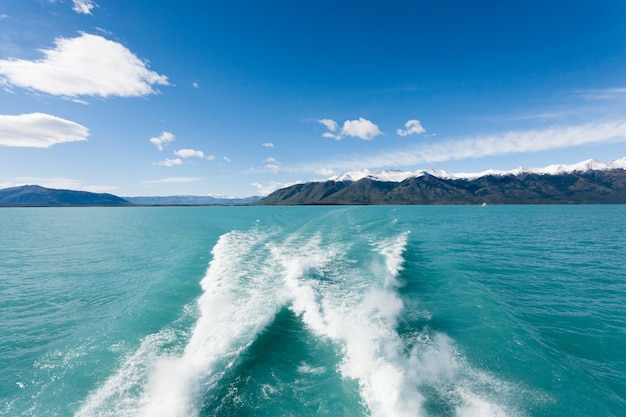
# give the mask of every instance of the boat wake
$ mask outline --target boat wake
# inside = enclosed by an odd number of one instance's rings
[[[173,325],[145,338],[138,349],[126,357],[118,370],[86,398],[76,416],[159,416],[176,417],[199,416],[206,404],[207,393],[219,391],[224,375],[237,369],[243,355],[276,319],[279,312],[287,308],[302,322],[312,341],[333,344],[337,353],[335,368],[340,378],[357,383],[362,408],[371,416],[424,416],[428,415],[487,416],[515,415],[514,410],[506,405],[515,388],[469,366],[450,338],[425,326],[400,334],[397,327],[407,314],[407,302],[400,293],[404,280],[412,278],[403,275],[406,251],[410,235],[407,231],[390,237],[365,236],[359,241],[342,241],[334,234],[302,231],[285,236],[275,231],[233,231],[222,235],[212,251],[213,258],[201,283],[203,292],[194,309],[187,309],[198,316],[192,329],[178,329]],[[313,378],[329,370],[324,367],[311,367],[305,361],[295,365],[301,378]]]

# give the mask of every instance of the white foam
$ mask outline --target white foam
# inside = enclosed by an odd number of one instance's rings
[[[156,382],[150,384],[147,391],[149,402],[142,415],[149,416],[161,415],[170,417],[196,415],[197,397],[210,388],[223,369],[236,360],[240,352],[248,347],[274,318],[282,302],[281,290],[267,276],[272,276],[273,266],[267,264],[268,253],[264,248],[266,236],[260,232],[248,232],[232,232],[223,236],[213,250],[214,257],[201,284],[204,292],[198,301],[200,316],[182,357],[175,359],[173,363],[160,366],[153,378]],[[219,362],[222,367],[214,369]]]
[[[338,368],[343,377],[358,381],[361,397],[373,416],[425,416],[425,398],[421,390],[426,384],[451,397],[450,402],[457,405],[457,415],[465,417],[480,415],[487,417],[499,417],[505,415],[504,407],[473,392],[471,379],[464,376],[467,366],[456,351],[451,340],[441,333],[426,333],[415,336],[420,340],[411,340],[412,348],[397,332],[397,322],[404,309],[404,304],[397,291],[399,284],[398,275],[403,269],[404,258],[408,237],[406,233],[393,238],[370,243],[372,261],[368,269],[343,268],[337,263],[350,262],[346,248],[324,245],[321,238],[317,236],[299,245],[275,245],[272,252],[278,262],[282,263],[285,282],[292,297],[291,308],[317,336],[330,339],[341,347],[343,358]],[[352,271],[350,276],[328,276],[323,280],[313,280],[307,272],[314,268],[318,276],[325,269],[332,271]]]
[[[413,415],[420,401],[417,395],[399,397],[404,390],[403,371],[388,355],[397,355],[399,339],[393,328],[396,319],[402,308],[402,302],[394,292],[387,290],[395,280],[395,276],[401,268],[401,254],[407,239],[405,237],[384,242],[379,251],[382,256],[378,268],[385,272],[380,283],[372,288],[362,287],[352,280],[313,280],[305,273],[313,267],[319,275],[328,263],[346,261],[347,255],[322,244],[320,237],[316,236],[305,243],[296,251],[284,246],[274,248],[273,253],[284,268],[284,279],[292,298],[291,307],[296,314],[300,315],[307,326],[317,335],[329,338],[342,346],[344,357],[340,370],[344,376],[358,380],[363,398],[374,415],[403,415],[402,410]],[[370,276],[355,280],[373,282]]]
[[[458,389],[457,392],[459,395],[463,402],[460,406],[457,406],[455,410],[457,417],[506,417],[509,413],[502,407],[492,402],[487,401],[476,394],[470,391],[463,389]]]
[[[333,248],[322,248],[320,235],[316,235],[303,245],[287,243],[282,245],[271,245],[272,254],[278,264],[282,266],[285,285],[290,298],[291,308],[296,314],[303,316],[305,322],[312,328],[319,332],[324,332],[327,326],[321,310],[319,288],[321,284],[320,280],[311,278],[310,276],[324,277],[324,268],[333,257]]]
[[[93,416],[104,417],[129,417],[138,415],[139,400],[150,365],[156,358],[161,347],[165,344],[173,341],[176,335],[170,328],[157,333],[147,336],[136,351],[127,357],[118,371],[106,380],[103,385],[89,395],[79,411],[74,415],[78,417],[89,417]]]
[[[302,374],[322,374],[326,372],[327,372],[327,368],[322,366],[320,367],[313,367],[307,363],[303,362],[298,366],[297,371]]]
[[[397,275],[402,271],[404,261],[403,254],[407,244],[409,232],[405,232],[395,238],[384,240],[378,245],[378,251],[384,258],[384,264],[386,268],[385,278],[387,287],[395,287],[399,284],[396,280]]]
[[[127,358],[121,368],[85,401],[76,417],[111,416],[189,417],[199,414],[203,394],[214,388],[229,367],[235,365],[240,355],[272,321],[280,308],[287,304],[315,336],[330,340],[340,348],[342,356],[338,369],[342,376],[358,382],[361,398],[373,417],[386,416],[426,416],[424,386],[437,390],[455,406],[458,417],[500,417],[507,414],[506,408],[484,392],[498,382],[473,371],[456,350],[453,341],[443,334],[426,330],[416,333],[409,339],[398,334],[397,325],[406,307],[398,292],[409,235],[405,233],[386,239],[367,238],[354,246],[326,241],[320,233],[308,237],[295,233],[282,242],[275,236],[254,230],[246,232],[232,232],[222,236],[213,249],[213,259],[201,284],[204,291],[197,303],[199,317],[187,343],[180,352],[164,353],[163,346],[180,337],[168,328],[144,339],[139,349]],[[303,361],[296,370],[304,375],[326,372],[326,367],[313,368]],[[265,385],[262,390],[269,398],[277,388]],[[358,252],[358,261],[351,257]]]
[[[237,359],[240,352],[248,347],[262,330],[272,321],[285,299],[282,286],[276,286],[273,279],[267,279],[274,274],[268,251],[264,248],[267,236],[257,231],[243,232],[234,231],[222,236],[213,249],[213,259],[201,284],[204,291],[198,302],[199,317],[190,338],[181,355],[163,354],[153,340],[161,338],[161,333],[146,338],[139,349],[127,359],[119,371],[89,397],[77,415],[78,417],[97,416],[116,416],[185,417],[197,415],[201,406],[201,396],[216,383],[223,374]]]

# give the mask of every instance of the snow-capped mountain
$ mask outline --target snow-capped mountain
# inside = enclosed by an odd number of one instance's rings
[[[569,165],[556,164],[541,168],[530,168],[528,169],[520,167],[512,170],[506,171],[492,169],[476,173],[450,173],[446,171],[437,169],[432,169],[412,171],[390,170],[380,170],[372,172],[367,169],[355,169],[342,174],[333,176],[324,181],[356,181],[366,178],[376,181],[385,182],[401,182],[407,179],[420,177],[425,175],[429,175],[443,179],[475,179],[487,176],[498,176],[517,175],[528,173],[543,175],[553,175],[576,172],[603,171],[614,169],[626,169],[626,156],[611,162],[603,162],[592,159]]]
[[[509,171],[489,170],[477,173],[450,173],[440,170],[422,170],[409,172],[394,170],[384,170],[372,172],[368,170],[355,170],[321,181],[297,184],[274,192],[257,203],[270,205],[373,204],[401,205],[448,204],[626,204],[626,157],[607,163],[591,160],[569,165],[552,165],[542,168],[520,168]]]

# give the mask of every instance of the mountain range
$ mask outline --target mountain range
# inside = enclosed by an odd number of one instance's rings
[[[129,205],[129,202],[115,195],[103,193],[94,193],[83,191],[76,191],[45,188],[37,185],[24,185],[26,186],[13,187],[0,190],[0,206],[28,206],[32,207],[51,206],[112,206]]]
[[[246,197],[242,198],[230,197],[206,196],[182,195],[177,195],[173,196],[147,196],[125,197],[123,198],[133,204],[140,205],[243,205],[255,202],[262,198],[258,196]]]
[[[0,190],[0,207],[15,206],[45,207],[52,206],[108,206],[141,205],[155,206],[162,205],[241,205],[258,201],[261,197],[234,198],[209,196],[191,196],[187,195],[175,196],[158,196],[126,197],[122,198],[111,194],[101,194],[88,192],[45,188],[37,185],[24,185]]]
[[[382,205],[491,204],[626,204],[626,157],[607,163],[591,160],[571,165],[551,165],[544,168],[526,169],[520,168],[509,171],[490,170],[478,173],[450,173],[440,170],[401,171],[395,170],[384,170],[372,172],[368,170],[355,170],[323,180],[297,184],[276,191],[265,197],[231,198],[206,196],[132,197],[123,198],[110,194],[101,194],[82,191],[51,189],[33,185],[8,188],[0,190],[0,206],[113,206],[136,205],[349,205]]]
[[[400,205],[407,204],[424,205],[435,204],[571,204],[626,203],[626,157],[607,163],[591,160],[572,165],[551,165],[545,168],[527,169],[520,168],[510,171],[491,170],[478,173],[453,174],[440,170],[403,171],[387,170],[372,172],[365,170],[356,170],[321,181],[298,184],[278,190],[256,203],[264,205],[367,204],[375,205],[380,204]]]

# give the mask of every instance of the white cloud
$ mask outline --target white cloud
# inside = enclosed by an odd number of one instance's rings
[[[322,134],[322,137],[333,138],[331,139],[339,140],[342,138],[341,134],[332,133],[332,132],[336,132],[338,128],[338,123],[331,119],[321,119],[317,121],[326,127],[329,131]]]
[[[281,172],[281,168],[279,162],[274,158],[268,158],[262,161],[264,165],[265,169],[267,169],[271,171],[276,174],[278,174]]]
[[[422,134],[426,132],[426,130],[421,124],[419,120],[412,119],[407,121],[404,125],[406,129],[398,129],[397,134],[401,136],[407,136],[413,134]]]
[[[332,169],[322,168],[314,172],[317,173],[315,174],[325,177],[330,177],[338,174],[337,173],[335,170]]]
[[[338,125],[334,120],[330,119],[322,119],[318,120],[318,122],[325,126],[329,131],[334,132],[338,129]]]
[[[27,184],[18,183],[8,182],[0,182],[0,191],[1,189],[17,187],[24,185],[29,185]]]
[[[115,186],[101,185],[86,185],[81,188],[82,190],[91,192],[96,193],[111,193],[118,189],[120,187]]]
[[[331,138],[331,139],[340,140],[342,139],[342,136],[340,135],[334,134],[330,132],[326,132],[322,134],[322,137]]]
[[[150,142],[156,146],[157,146],[158,150],[162,151],[167,145],[168,143],[173,141],[175,140],[175,136],[170,132],[164,131],[158,137],[154,137],[150,139]]]
[[[370,121],[361,117],[357,120],[346,120],[338,133],[334,133],[339,129],[338,124],[334,121],[330,119],[321,119],[317,121],[324,125],[329,131],[322,134],[323,137],[331,138],[337,140],[341,140],[344,136],[356,137],[365,140],[370,140],[377,136],[382,134],[377,125]]]
[[[225,156],[223,157],[224,161],[225,161],[229,163],[233,162],[232,161],[229,157]]]
[[[96,7],[96,4],[91,0],[73,0],[73,10],[78,13],[91,15],[91,10]]]
[[[281,170],[280,165],[276,164],[267,164],[266,163],[265,168],[271,171],[276,174],[280,174],[281,172]]]
[[[318,172],[324,169],[334,169],[340,171],[357,168],[385,168],[413,166],[425,163],[432,163],[517,153],[537,152],[555,149],[561,149],[588,144],[626,141],[626,120],[603,121],[571,126],[557,126],[539,130],[514,131],[490,135],[452,139],[384,152],[376,155],[359,157],[332,162],[312,163],[292,170],[297,171]]]
[[[0,20],[2,20],[8,18],[9,16],[5,14],[0,14]]]
[[[274,144],[270,142],[265,142],[267,143],[262,143],[262,146],[265,147],[270,148],[274,148]]]
[[[173,159],[169,159],[167,158],[163,161],[161,161],[154,163],[155,165],[169,167],[178,166],[183,164],[183,161],[179,158]]]
[[[272,181],[266,185],[256,182],[249,184],[257,188],[258,194],[262,196],[268,195],[274,191],[278,189],[287,187],[296,184],[303,182],[301,181],[284,183]]]
[[[149,70],[146,61],[141,60],[123,45],[100,36],[82,33],[77,38],[56,38],[54,49],[42,50],[44,58],[33,61],[12,58],[0,61],[0,84],[25,88],[39,91],[53,95],[69,97],[86,96],[107,97],[111,96],[128,97],[137,97],[155,93],[154,85],[169,85],[167,77]]]
[[[88,140],[89,130],[80,124],[47,114],[39,113],[30,113],[32,114],[12,115],[0,115],[0,146],[17,147],[24,147],[47,148],[53,145],[63,143]]]
[[[203,151],[196,150],[192,149],[182,149],[172,152],[176,155],[182,158],[197,158],[209,160],[215,160],[215,156],[213,155],[205,155]]]
[[[379,135],[382,134],[376,125],[370,121],[363,118],[359,118],[358,120],[349,120],[345,121],[341,131],[344,135],[356,137],[366,140],[370,140]]]
[[[280,174],[286,171],[282,167],[280,162],[276,158],[270,157],[261,161],[259,167],[251,167],[245,172],[257,174],[260,173],[266,173],[270,171],[275,174]],[[287,168],[286,172],[291,172],[291,170]]]
[[[173,152],[176,155],[182,158],[189,158],[193,157],[200,158],[205,158],[205,156],[203,152],[198,150],[190,149],[181,149]]]
[[[199,88],[199,84],[197,82],[193,82],[192,85],[193,87],[197,89]]]
[[[444,141],[415,149],[414,157],[424,162],[440,162],[444,161],[515,153],[536,152],[601,142],[620,141],[626,140],[626,121],[606,121],[573,126],[562,126],[552,127],[540,130],[513,131],[504,133]]]

